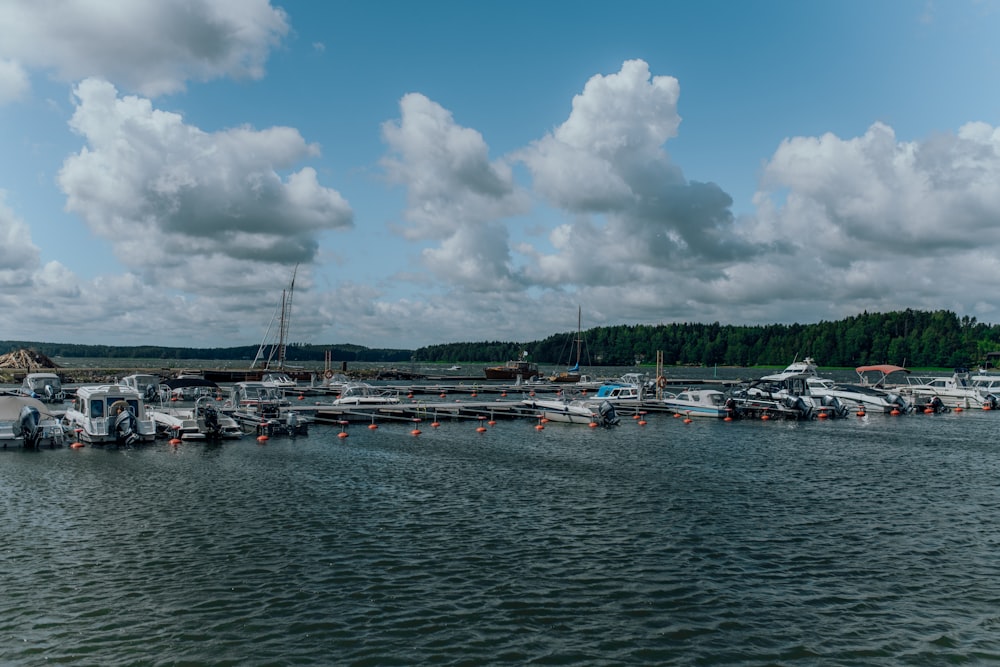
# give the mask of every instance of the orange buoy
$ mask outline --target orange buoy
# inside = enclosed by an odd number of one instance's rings
[[[169,444],[176,446],[177,445],[181,444],[181,439],[175,437],[169,440]]]
[[[544,425],[541,423],[535,425],[535,429],[539,431],[544,429]]]
[[[550,421],[546,418],[542,417],[540,420],[540,424],[544,424],[549,422]]]
[[[411,435],[416,436],[420,435],[421,433],[421,431],[419,429],[415,428],[411,431]]]
[[[647,421],[643,419],[641,419],[637,422],[639,426],[645,426],[647,423]]]
[[[486,423],[491,427],[496,425],[497,422],[496,421],[491,419]]]
[[[301,401],[305,399],[304,395],[299,395],[297,399]]]
[[[598,424],[597,423],[592,421],[587,425],[591,428],[597,428],[598,426]]]
[[[723,421],[727,422],[731,422],[732,421],[732,417],[731,416],[727,416],[723,418]]]
[[[688,417],[683,420],[683,423],[688,424],[692,423],[694,421],[689,417]]]
[[[673,415],[674,418],[680,418],[680,413],[676,413],[676,411]]]
[[[367,427],[371,430],[375,430],[378,429],[378,425],[374,423],[372,423]]]
[[[895,408],[893,408],[890,412],[891,415],[896,416],[900,415],[901,414],[899,410]]]
[[[447,395],[443,392],[439,394],[440,399],[441,398],[445,398],[446,396]]]
[[[506,391],[502,391],[504,392],[501,392],[501,397],[506,398],[507,396],[507,395]]]
[[[476,392],[472,392],[470,395],[470,397],[475,398],[477,397],[477,393]]]
[[[84,444],[80,442],[76,441],[78,442],[73,442],[70,446],[70,448],[75,449],[83,448]]]
[[[341,431],[338,435],[338,437],[342,439],[348,437],[348,433],[345,431]]]
[[[267,435],[261,434],[263,435],[258,436],[257,439],[258,442],[263,443],[267,441],[269,439]]]
[[[765,413],[761,415],[761,419],[762,421],[766,421],[770,419],[769,415],[766,414],[768,413]]]
[[[476,430],[477,432],[482,433],[486,432],[488,430],[487,428],[483,426],[479,426]]]
[[[436,428],[440,427],[440,423],[436,421],[431,423],[432,428]]]

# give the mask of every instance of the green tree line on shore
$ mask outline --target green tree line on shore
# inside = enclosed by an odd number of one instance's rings
[[[917,367],[955,367],[972,365],[983,359],[988,352],[1000,349],[1000,326],[980,323],[973,317],[960,317],[949,311],[918,311],[908,310],[886,313],[864,313],[837,321],[812,324],[723,325],[719,324],[680,323],[656,325],[624,325],[591,328],[582,332],[583,350],[582,358],[585,365],[628,365],[654,362],[657,351],[663,351],[665,365],[778,366],[811,355],[821,366],[846,367],[887,363]],[[572,363],[575,359],[576,331],[551,336],[540,341],[524,343],[495,342],[442,344],[417,349],[415,359],[428,362],[488,362],[517,358],[526,351],[528,358],[541,363]]]
[[[689,323],[596,327],[581,332],[583,365],[628,365],[653,362],[661,350],[667,365],[778,366],[811,355],[821,366],[846,367],[884,363],[917,367],[953,367],[974,365],[989,352],[1000,349],[1000,325],[980,323],[973,317],[960,317],[949,311],[918,311],[910,309],[885,313],[864,313],[837,321],[801,324],[732,325]],[[328,351],[334,362],[404,363],[409,361],[432,363],[494,363],[519,358],[524,351],[536,363],[569,364],[575,361],[577,332],[565,332],[532,342],[467,342],[432,345],[413,350],[369,348],[350,344],[323,345],[299,343],[286,347],[287,362],[323,362]],[[241,361],[249,365],[258,347],[201,348],[64,344],[18,341],[0,341],[0,350],[32,349],[49,357],[78,358]]]

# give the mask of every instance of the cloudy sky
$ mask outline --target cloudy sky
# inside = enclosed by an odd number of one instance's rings
[[[673,2],[560,0],[324,2],[265,0],[3,0],[0,14],[0,340],[223,347],[260,343],[297,265],[290,338],[294,341],[408,348],[451,341],[531,340],[575,329],[578,304],[586,327],[627,323],[806,323],[895,309],[944,309],[1000,323],[1000,9],[997,0],[790,0]]]

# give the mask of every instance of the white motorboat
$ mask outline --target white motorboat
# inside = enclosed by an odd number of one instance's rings
[[[809,370],[804,371],[792,370],[764,376],[753,382],[741,392],[734,392],[734,396],[737,400],[737,409],[740,409],[740,400],[749,401],[753,404],[745,407],[752,407],[755,412],[766,403],[773,403],[773,409],[778,410],[783,406],[787,409],[801,413],[801,418],[826,417],[842,417],[847,415],[847,407],[837,397],[825,395],[815,395],[810,391],[809,380],[816,377],[815,373]]]
[[[266,386],[274,387],[280,390],[287,391],[298,389],[298,383],[287,372],[271,371],[265,371],[261,377],[261,382]]]
[[[234,418],[216,408],[211,397],[199,397],[192,407],[153,407],[148,409],[148,413],[154,421],[159,435],[184,440],[206,440],[237,439],[243,436],[243,431]]]
[[[609,427],[618,425],[620,421],[613,403],[607,400],[596,403],[590,400],[580,399],[570,401],[555,399],[524,399],[522,404],[537,411],[538,417],[553,422],[586,424],[590,426],[598,426]]]
[[[848,408],[855,406],[865,411],[888,413],[895,411],[902,413],[913,411],[911,403],[897,392],[894,392],[871,385],[869,373],[880,373],[881,377],[876,381],[876,385],[884,380],[887,375],[899,371],[909,372],[902,368],[889,365],[863,366],[856,369],[860,384],[838,383],[831,379],[819,377],[817,364],[810,356],[800,361],[796,361],[786,367],[782,373],[798,373],[806,375],[806,384],[810,396],[822,398],[827,397],[838,399],[839,403]]]
[[[156,425],[147,413],[144,398],[135,388],[117,385],[85,385],[77,388],[76,397],[64,415],[63,422],[68,429],[79,436],[79,441],[92,444],[128,446],[152,441],[156,434]]]
[[[733,416],[733,405],[727,405],[727,397],[724,392],[713,389],[690,389],[680,392],[675,395],[667,395],[661,399],[663,405],[677,413],[686,416],[699,417],[724,418],[728,416]]]
[[[26,375],[19,390],[22,395],[34,398],[40,401],[50,403],[60,403],[67,397],[62,387],[61,380],[57,374],[49,372],[34,372]]]
[[[59,416],[53,413],[41,400],[27,396],[13,395],[1,395],[0,400],[0,447],[18,446],[28,448],[63,446],[65,437],[64,429]]]
[[[134,389],[140,393],[148,403],[161,399],[160,384],[162,380],[159,375],[147,374],[132,374],[121,379],[120,384]]]
[[[843,404],[849,407],[853,405],[866,412],[891,413],[895,411],[902,413],[912,412],[913,406],[908,400],[898,393],[861,384],[842,384],[826,378],[814,377],[807,380],[810,393],[814,396],[827,396],[836,397]]]
[[[400,402],[398,395],[386,389],[378,388],[366,383],[355,382],[344,385],[337,397],[332,401],[332,405],[375,405],[396,404]]]
[[[267,386],[260,382],[236,382],[230,389],[229,397],[222,404],[222,411],[232,417],[244,429],[256,432],[258,436],[285,435],[289,436],[308,435],[308,418],[289,408],[289,403],[277,388]]]
[[[966,369],[956,369],[952,376],[907,376],[907,384],[899,387],[899,392],[910,399],[914,406],[919,409],[930,404],[936,398],[947,408],[957,408],[970,409],[979,408],[996,409],[1000,403],[997,395],[971,381],[970,374]]]
[[[564,423],[594,424],[598,423],[599,417],[597,407],[589,402],[577,400],[573,401],[553,399],[523,399],[522,404],[536,411],[539,417],[548,421]]]

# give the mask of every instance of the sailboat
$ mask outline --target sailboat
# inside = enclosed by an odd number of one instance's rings
[[[286,355],[293,294],[298,265],[296,263],[288,289],[282,290],[282,296],[275,314],[272,318],[261,344],[250,367],[252,370],[261,359],[270,339],[275,317],[279,318],[277,337],[277,342],[272,344],[268,353],[267,358],[263,361],[262,368],[282,370],[285,368]]]
[[[549,381],[559,383],[578,383],[581,379],[580,366],[582,347],[581,308],[578,305],[578,329],[577,336],[575,340],[576,346],[576,353],[575,364],[567,370],[549,377]]]

